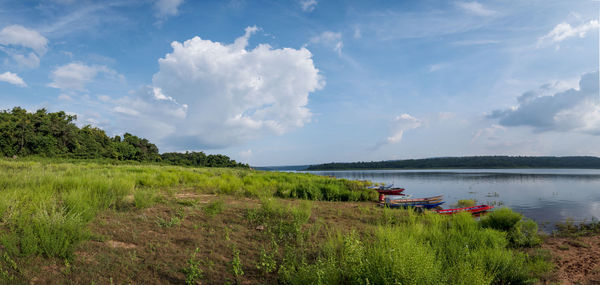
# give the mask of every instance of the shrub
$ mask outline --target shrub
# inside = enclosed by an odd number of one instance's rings
[[[490,228],[508,232],[515,227],[515,226],[522,218],[522,214],[515,212],[508,208],[502,208],[492,212],[481,219],[481,226],[486,228]]]

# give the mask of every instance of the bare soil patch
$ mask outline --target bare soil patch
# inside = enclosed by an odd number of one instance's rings
[[[553,260],[557,267],[556,272],[557,277],[562,284],[600,284],[600,235],[586,237],[549,237],[542,246],[543,248],[551,251],[553,256]]]

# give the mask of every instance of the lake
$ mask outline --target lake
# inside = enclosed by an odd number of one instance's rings
[[[453,169],[451,170],[368,170],[346,171],[309,171],[314,174],[357,180],[366,180],[389,184],[406,189],[405,193],[417,197],[425,197],[439,195],[444,195],[444,208],[449,208],[460,199],[475,199],[480,203],[509,207],[536,221],[542,229],[547,231],[552,229],[557,222],[563,222],[570,218],[577,223],[600,219],[600,170],[578,169]]]

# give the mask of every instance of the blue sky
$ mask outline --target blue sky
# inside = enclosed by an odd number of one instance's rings
[[[192,1],[188,0],[104,1],[47,0],[43,1],[0,1],[0,109],[21,106],[32,111],[42,107],[52,111],[64,110],[78,116],[78,124],[102,127],[110,136],[128,132],[151,139],[163,151],[201,150],[210,153],[224,153],[237,160],[256,165],[282,165],[469,155],[600,155],[600,96],[598,90],[598,1],[342,1],[308,0],[270,1]]]

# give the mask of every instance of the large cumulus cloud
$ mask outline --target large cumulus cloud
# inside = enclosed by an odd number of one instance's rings
[[[244,35],[230,44],[225,44],[195,37],[182,43],[176,41],[171,44],[173,51],[159,60],[160,69],[153,77],[151,91],[146,90],[140,94],[126,98],[115,109],[138,125],[151,125],[155,122],[163,127],[158,139],[164,144],[174,147],[187,145],[199,148],[217,148],[231,146],[266,135],[285,133],[310,121],[311,113],[307,106],[309,93],[321,88],[324,83],[312,60],[312,54],[305,48],[296,49],[290,48],[274,49],[267,44],[260,44],[253,49],[247,50],[249,37],[259,29],[255,27],[247,27]]]
[[[528,126],[532,127],[537,131],[574,131],[592,134],[596,135],[600,135],[600,101],[598,72],[584,74],[581,78],[578,89],[573,88],[565,91],[547,95],[545,93],[546,86],[542,86],[539,90],[531,91],[525,93],[517,98],[519,104],[509,109],[493,111],[488,117],[494,119],[498,119],[499,124],[507,127],[520,126]]]

